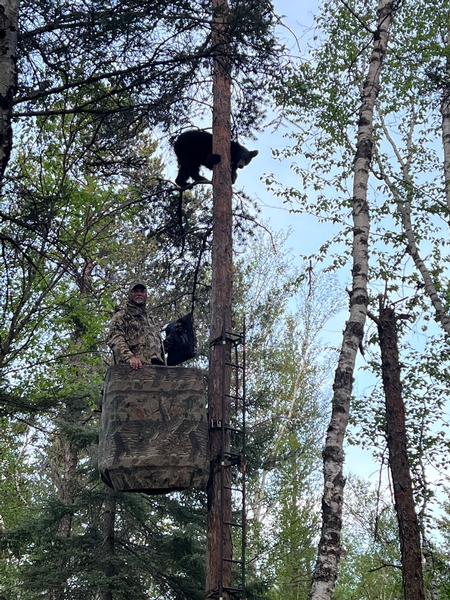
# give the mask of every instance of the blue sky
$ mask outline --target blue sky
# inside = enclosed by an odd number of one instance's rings
[[[280,200],[268,192],[265,185],[261,179],[263,175],[273,173],[276,180],[286,185],[298,185],[298,178],[291,169],[288,161],[275,160],[272,155],[272,149],[279,149],[289,144],[283,136],[289,132],[290,128],[287,123],[276,129],[272,126],[268,126],[263,132],[258,132],[256,141],[250,140],[241,140],[248,149],[258,148],[259,154],[247,168],[239,171],[239,176],[236,186],[258,200],[261,211],[262,219],[268,221],[273,228],[286,230],[291,226],[295,231],[295,235],[291,236],[290,244],[297,254],[308,254],[316,250],[321,242],[328,238],[329,231],[325,232],[326,225],[321,228],[316,227],[316,220],[306,215],[292,215],[282,204]],[[313,15],[317,8],[318,3],[314,0],[309,0],[305,2],[294,2],[287,0],[274,0],[276,14],[285,16],[284,20],[290,30],[280,27],[280,34],[288,47],[296,54],[304,52],[313,22]]]

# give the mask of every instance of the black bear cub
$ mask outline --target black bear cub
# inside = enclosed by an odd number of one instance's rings
[[[189,177],[198,182],[208,180],[200,175],[199,170],[201,164],[211,170],[220,160],[220,156],[212,153],[212,134],[208,132],[200,130],[190,130],[181,134],[174,143],[174,150],[178,160],[179,171],[175,181],[178,186],[182,188],[186,187]],[[248,165],[252,159],[258,154],[258,150],[249,151],[237,142],[232,141],[230,150],[231,154],[232,184],[237,180],[237,169]]]

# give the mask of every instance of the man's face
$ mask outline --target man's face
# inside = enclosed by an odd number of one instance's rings
[[[137,285],[131,290],[131,294],[133,299],[136,304],[145,304],[145,303],[147,299],[147,293],[145,287],[141,285]]]

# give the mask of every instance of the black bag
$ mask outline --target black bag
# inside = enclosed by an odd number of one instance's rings
[[[195,357],[196,353],[196,339],[193,324],[193,315],[190,313],[168,324],[165,328],[166,339],[164,341],[164,346],[167,353],[167,365],[174,366]]]

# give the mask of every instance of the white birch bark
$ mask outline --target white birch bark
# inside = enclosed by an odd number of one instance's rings
[[[16,90],[17,82],[16,56],[18,32],[17,27],[18,22],[19,0],[2,0],[0,3],[0,180],[2,179],[11,153],[12,143],[12,119],[13,97]]]
[[[362,101],[359,115],[353,186],[353,248],[352,289],[350,295],[350,313],[345,327],[341,349],[333,387],[332,413],[323,453],[324,465],[324,490],[322,500],[322,530],[309,600],[331,600],[334,591],[341,551],[342,506],[345,481],[343,474],[344,453],[343,446],[344,438],[348,422],[354,370],[357,352],[362,340],[367,313],[368,297],[367,287],[368,271],[368,258],[369,216],[367,197],[368,182],[373,144],[373,118],[376,99],[378,95],[381,68],[388,44],[388,35],[394,12],[397,7],[396,3],[389,0],[381,0],[377,9],[377,29],[375,33],[372,53],[368,71],[362,91]]]
[[[442,127],[442,137],[444,153],[444,169],[445,191],[445,196],[447,207],[450,208],[450,95],[447,89],[443,93],[443,97],[441,103]]]
[[[450,208],[450,92],[447,86],[443,86],[441,104],[440,108],[442,119],[442,136],[444,155],[444,166],[445,195],[447,207]],[[450,75],[450,59],[447,55],[447,69],[446,71],[447,79]],[[448,49],[450,49],[450,31],[448,32],[446,44]]]

